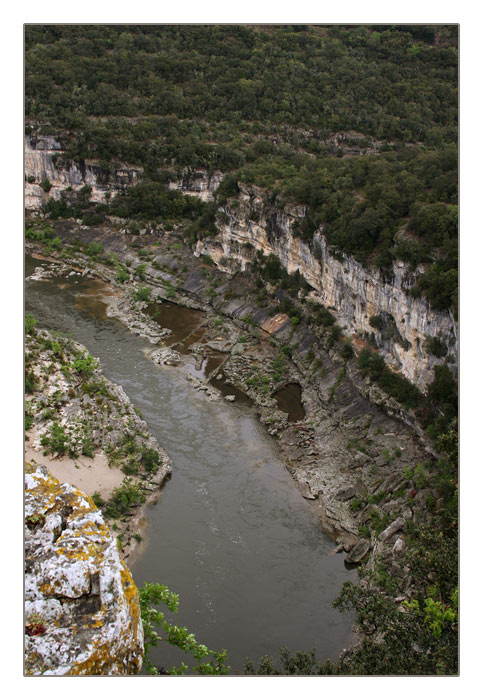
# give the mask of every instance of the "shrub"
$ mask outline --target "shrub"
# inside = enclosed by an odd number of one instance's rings
[[[92,496],[92,499],[97,508],[101,508],[105,503],[105,502],[101,495],[96,491]]]
[[[25,333],[26,335],[30,335],[34,334],[32,332],[37,324],[37,320],[34,318],[32,314],[27,314],[25,317]]]
[[[136,267],[135,272],[136,276],[141,280],[144,281],[145,279],[145,274],[147,266],[147,263],[141,263]]]
[[[429,353],[439,358],[441,358],[447,355],[448,349],[446,345],[442,342],[440,338],[432,336],[427,336],[424,345],[424,349]]]
[[[122,284],[130,279],[130,276],[128,272],[124,270],[121,266],[117,265],[117,270],[116,281],[121,284]]]
[[[139,286],[137,289],[133,290],[133,297],[135,301],[143,301],[147,302],[150,300],[151,290],[150,286]]]
[[[353,350],[352,346],[350,342],[345,342],[341,351],[341,356],[346,360],[350,359],[353,355]]]
[[[46,447],[49,452],[61,455],[65,454],[68,450],[71,456],[75,455],[74,451],[69,449],[69,440],[65,428],[55,421],[50,428],[49,432],[42,435],[40,441],[42,446]]]
[[[91,376],[98,365],[97,361],[88,353],[86,355],[78,354],[75,358],[72,364],[72,369],[79,374],[86,376]]]
[[[52,186],[48,178],[44,178],[41,182],[40,185],[41,189],[45,192],[47,193],[51,190]]]
[[[145,496],[143,486],[139,483],[133,482],[131,478],[125,477],[121,485],[113,491],[112,495],[105,507],[103,513],[109,518],[116,518],[124,514],[133,506],[144,502]]]
[[[146,471],[150,472],[154,472],[158,470],[161,461],[159,453],[155,449],[149,448],[144,448],[142,451],[142,460]]]
[[[89,256],[96,257],[100,256],[104,252],[104,248],[101,242],[93,242],[87,246],[86,251]]]

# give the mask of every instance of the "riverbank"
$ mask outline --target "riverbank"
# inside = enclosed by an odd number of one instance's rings
[[[171,463],[166,453],[149,433],[146,423],[136,412],[123,389],[104,377],[97,359],[92,357],[84,346],[59,334],[37,329],[31,316],[26,319],[27,332],[25,345],[26,391],[25,411],[26,431],[25,458],[31,465],[43,465],[61,482],[70,483],[89,495],[102,510],[116,536],[121,557],[131,563],[146,526],[144,515],[145,507],[159,498],[161,486],[171,473]]]
[[[257,306],[254,281],[249,274],[226,275],[213,268],[209,260],[197,259],[187,252],[177,232],[160,232],[146,236],[129,236],[107,228],[96,230],[63,221],[56,229],[64,244],[62,256],[50,249],[52,265],[38,276],[79,274],[108,282],[116,291],[105,298],[108,313],[153,344],[152,358],[161,362],[183,364],[192,356],[199,368],[213,352],[225,353],[221,362],[208,376],[190,378],[194,388],[211,400],[218,399],[216,389],[229,396],[230,385],[254,402],[270,434],[277,440],[294,481],[340,549],[347,552],[347,563],[370,566],[380,557],[399,581],[398,594],[411,595],[410,575],[398,565],[399,554],[404,548],[403,528],[408,521],[424,517],[425,490],[415,483],[414,468],[432,456],[413,415],[359,374],[355,360],[343,355],[343,345],[331,342],[326,333],[307,328],[304,323],[294,325],[285,313],[272,313],[270,308]],[[186,338],[180,350],[170,346],[170,333],[156,322],[152,306],[166,301],[202,311],[207,315],[199,336],[191,345]],[[287,385],[299,385],[305,418],[290,422],[288,414],[279,410],[275,395]],[[27,243],[32,251],[42,252],[42,245]],[[397,538],[403,540],[393,552]]]

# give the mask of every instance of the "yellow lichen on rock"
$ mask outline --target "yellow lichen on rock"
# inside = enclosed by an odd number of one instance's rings
[[[35,619],[36,624],[26,628],[25,645],[25,671],[27,675],[112,675],[135,674],[141,670],[143,655],[143,633],[141,624],[138,592],[130,573],[118,553],[116,542],[91,499],[70,484],[61,484],[42,467],[28,468],[25,475],[25,598],[25,620]]]

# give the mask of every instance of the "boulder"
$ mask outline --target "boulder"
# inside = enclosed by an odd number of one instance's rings
[[[119,555],[116,541],[109,530],[101,513],[90,498],[69,484],[61,484],[43,467],[26,466],[25,481],[25,675],[61,676],[68,675],[133,675],[141,670],[144,649],[138,592],[129,571]]]
[[[350,551],[345,558],[345,563],[350,564],[359,563],[367,554],[371,546],[369,540],[360,540]]]
[[[393,536],[396,532],[404,527],[405,522],[405,518],[400,516],[389,525],[385,530],[381,532],[379,536],[379,540],[383,542]]]

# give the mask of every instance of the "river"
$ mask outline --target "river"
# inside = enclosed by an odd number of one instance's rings
[[[100,360],[106,376],[123,387],[172,461],[173,473],[158,502],[146,510],[149,527],[138,555],[131,568],[138,587],[146,581],[159,581],[180,595],[180,606],[175,623],[188,627],[200,641],[215,649],[227,648],[232,673],[242,672],[246,656],[257,659],[266,653],[277,658],[279,647],[308,650],[315,646],[318,658],[335,658],[351,641],[351,618],[331,607],[344,581],[356,581],[356,572],[347,570],[341,554],[333,554],[334,543],[322,532],[319,522],[295,486],[283,464],[276,443],[259,422],[253,406],[212,402],[186,382],[187,367],[157,366],[144,356],[149,343],[129,332],[121,323],[105,316],[101,283],[77,278],[25,283],[25,312],[34,314],[41,327],[62,331],[83,344]],[[167,667],[183,658],[165,645],[152,654],[153,661]],[[27,276],[39,262],[27,257],[26,272]]]

